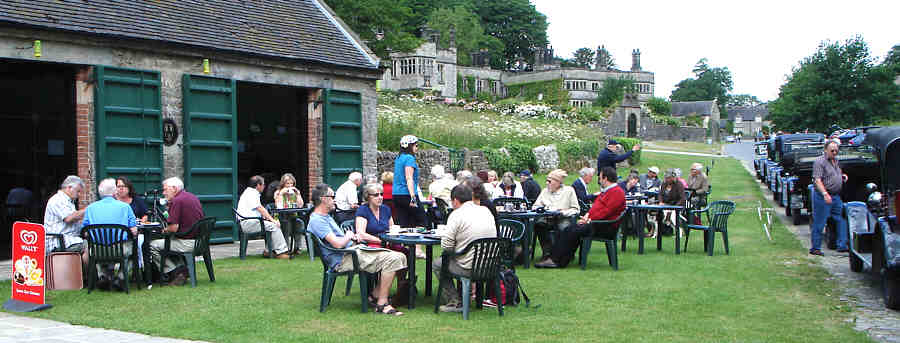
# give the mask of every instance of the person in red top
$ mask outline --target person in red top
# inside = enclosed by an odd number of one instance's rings
[[[177,237],[172,237],[170,249],[176,252],[188,252],[192,250],[194,245],[194,234],[191,230],[194,224],[204,217],[201,203],[195,195],[185,190],[183,182],[176,176],[163,181],[163,193],[168,203],[168,212],[167,225],[162,231],[166,233],[177,233]],[[169,285],[183,285],[187,277],[187,271],[179,259],[171,259],[167,258],[161,272],[168,275]],[[150,253],[153,261],[157,266],[161,266],[160,251],[164,249],[165,244],[163,239],[155,239],[150,244]]]
[[[600,174],[599,184],[603,187],[600,195],[596,197],[588,213],[579,219],[577,225],[573,225],[561,232],[557,241],[553,246],[550,257],[534,265],[540,268],[565,268],[574,257],[575,250],[579,246],[581,237],[592,233],[590,221],[595,220],[608,220],[617,218],[626,208],[624,191],[617,184],[618,177],[615,169],[611,167],[603,167]],[[618,224],[613,224],[611,229],[617,229]]]

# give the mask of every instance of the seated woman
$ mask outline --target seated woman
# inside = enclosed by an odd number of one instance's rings
[[[126,177],[119,177],[115,179],[117,188],[114,194],[115,199],[130,205],[135,215],[139,222],[148,222],[148,209],[144,198],[136,195],[134,189],[133,185]]]
[[[393,223],[390,208],[383,204],[384,189],[381,185],[375,183],[365,185],[363,189],[365,199],[365,203],[357,209],[356,213],[355,224],[357,235],[363,238],[366,244],[372,247],[382,247],[382,241],[378,236],[388,232]],[[408,250],[400,244],[392,244],[387,246],[390,249],[406,254]]]
[[[690,174],[688,180],[688,185],[687,189],[693,190],[693,195],[691,199],[687,199],[691,208],[698,209],[706,206],[706,195],[709,191],[709,184],[707,175],[703,171],[703,166],[699,163],[693,163],[690,170]]]
[[[563,230],[571,224],[573,218],[579,214],[580,210],[580,206],[574,188],[563,183],[568,174],[563,169],[557,169],[550,172],[547,177],[547,187],[543,189],[533,204],[533,210],[542,207],[546,210],[551,211],[560,211],[561,215],[557,217],[544,217],[539,219],[534,226],[534,231],[540,242],[542,253],[541,260],[546,260],[550,255],[552,248],[552,243],[550,233],[551,230]]]
[[[491,197],[495,199],[501,197],[513,197],[518,198],[525,199],[524,192],[522,186],[519,182],[515,180],[513,172],[507,172],[503,174],[501,182],[497,186],[493,195]]]
[[[665,177],[660,189],[658,197],[660,204],[666,205],[683,206],[685,205],[685,199],[684,188],[681,182],[676,177],[673,169],[669,168],[665,173]],[[674,228],[676,223],[675,212],[674,210],[664,210],[664,223],[669,225]],[[654,238],[659,233],[658,230],[656,230],[651,234]]]
[[[618,183],[618,185],[624,192],[626,196],[631,196],[635,195],[640,192],[639,175],[636,171],[632,171],[629,175],[626,180]]]
[[[299,208],[303,207],[304,203],[301,193],[296,187],[296,178],[290,173],[285,173],[280,180],[277,188],[273,194],[273,199],[277,209],[292,208]],[[280,227],[284,238],[293,237],[290,235],[300,229],[296,220],[297,216],[296,213],[275,214],[281,223]],[[300,250],[306,249],[304,240],[294,240],[294,246],[289,247],[289,252],[294,253]]]

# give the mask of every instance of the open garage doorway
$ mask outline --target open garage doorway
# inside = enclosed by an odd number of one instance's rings
[[[3,201],[0,237],[0,259],[9,258],[12,221],[25,219],[35,222],[42,222],[44,207],[49,197],[53,195],[66,175],[73,175],[77,173],[76,158],[75,79],[76,67],[72,65],[56,64],[5,59],[0,59],[0,115],[0,146],[3,151],[4,161],[0,167],[0,193]],[[31,205],[22,207],[6,204],[10,190],[22,188],[31,192]],[[16,194],[23,194],[20,189]]]
[[[308,107],[308,98],[313,89],[238,81],[237,86],[237,96],[238,178],[238,195],[243,191],[249,178],[254,175],[263,175],[269,184],[278,182],[284,173],[292,173],[297,180],[297,187],[304,196],[304,201],[308,202],[309,187],[307,182],[309,178]],[[272,201],[272,190],[268,189],[263,195],[264,204]]]

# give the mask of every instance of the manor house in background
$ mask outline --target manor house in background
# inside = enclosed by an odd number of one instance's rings
[[[654,73],[642,70],[640,63],[640,50],[632,51],[632,68],[627,71],[619,70],[602,62],[608,60],[605,55],[605,49],[597,48],[597,61],[595,69],[577,68],[563,68],[553,61],[553,48],[541,48],[536,51],[532,71],[505,71],[491,69],[488,51],[479,51],[472,53],[472,66],[461,66],[457,64],[457,50],[455,46],[455,39],[452,32],[449,47],[443,48],[438,43],[438,34],[433,31],[425,30],[423,35],[426,40],[417,50],[407,53],[391,53],[387,69],[380,82],[381,89],[396,90],[409,90],[414,89],[435,91],[445,98],[458,98],[458,88],[469,89],[474,88],[475,94],[486,93],[502,98],[518,95],[508,93],[507,88],[514,85],[562,79],[561,86],[569,92],[569,104],[576,107],[590,106],[603,86],[603,82],[608,79],[627,78],[634,80],[636,99],[642,107],[654,95]],[[474,82],[473,88],[468,82]]]

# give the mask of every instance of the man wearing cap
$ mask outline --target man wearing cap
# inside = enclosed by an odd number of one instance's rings
[[[541,192],[541,187],[533,179],[530,171],[526,169],[527,170],[522,170],[519,174],[525,197],[529,203],[534,203]]]
[[[813,170],[814,189],[812,203],[813,209],[811,231],[811,246],[808,254],[822,256],[824,252],[820,250],[822,238],[822,231],[826,224],[828,217],[832,217],[836,223],[838,252],[848,252],[847,244],[848,232],[847,224],[841,216],[842,202],[840,195],[843,184],[849,178],[842,171],[836,159],[839,149],[839,143],[832,141],[826,141],[824,153],[814,161]]]
[[[598,154],[597,163],[597,170],[601,170],[605,167],[609,167],[616,168],[616,163],[623,161],[631,156],[633,152],[640,150],[640,144],[635,144],[630,152],[620,155],[619,155],[614,152],[620,148],[620,146],[617,141],[610,139],[608,142],[607,147]]]
[[[659,172],[659,168],[655,166],[650,166],[646,174],[640,176],[639,185],[640,185],[641,191],[645,191],[656,188],[658,189],[661,183],[658,177]]]

